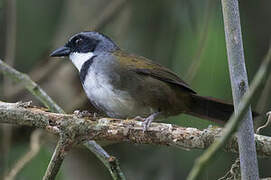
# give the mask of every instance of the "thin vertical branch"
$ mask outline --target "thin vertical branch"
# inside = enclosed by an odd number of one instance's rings
[[[120,168],[118,160],[115,157],[111,156],[99,146],[96,145],[98,144],[94,142],[96,141],[89,141],[83,145],[85,145],[85,146],[93,152],[95,152],[96,156],[100,159],[110,172],[111,175],[114,180],[124,180],[126,179],[123,173]]]
[[[257,128],[256,133],[256,134],[260,134],[260,131],[265,128],[269,126],[271,123],[271,112],[270,111],[266,113],[267,119],[264,125],[261,126]]]
[[[57,174],[58,173],[65,156],[68,150],[67,146],[70,146],[70,144],[67,144],[67,143],[61,136],[57,144],[52,157],[46,171],[45,176],[44,174],[43,180],[54,180]]]
[[[226,39],[227,51],[229,68],[231,80],[233,99],[236,114],[239,111],[238,106],[242,97],[248,89],[248,81],[245,63],[243,46],[242,39],[240,20],[239,13],[238,0],[222,0],[222,6],[224,22],[224,26]],[[254,129],[253,125],[251,108],[249,107],[247,112],[243,119],[238,132],[238,137],[239,153],[242,179],[246,180],[251,179],[255,180],[259,179],[258,165],[254,137]]]
[[[235,131],[237,131],[239,125],[243,117],[246,115],[248,107],[249,107],[252,100],[256,93],[263,85],[264,80],[270,73],[269,69],[271,68],[271,48],[270,48],[266,56],[257,73],[254,78],[249,90],[243,96],[241,101],[238,105],[238,111],[233,115],[231,117],[229,121],[224,128],[220,138],[211,145],[204,153],[204,154],[197,159],[196,162],[187,179],[190,180],[194,180],[198,179],[203,170],[208,166],[209,162],[215,158],[219,151],[223,146],[230,138]]]

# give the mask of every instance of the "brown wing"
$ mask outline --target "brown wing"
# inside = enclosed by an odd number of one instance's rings
[[[130,70],[131,70],[139,74],[149,75],[150,76],[165,82],[177,85],[184,89],[185,89],[193,93],[197,93],[192,89],[191,89],[187,83],[186,83],[170,70],[158,64],[143,57],[129,54],[122,51],[117,51],[113,53],[117,58],[118,61]]]

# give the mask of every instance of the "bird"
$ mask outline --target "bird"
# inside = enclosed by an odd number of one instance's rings
[[[134,118],[143,120],[143,125],[144,131],[148,129],[152,121],[159,119],[184,113],[201,118],[220,123],[225,123],[230,117],[234,110],[233,105],[217,98],[201,96],[177,75],[169,69],[147,58],[129,53],[123,50],[112,40],[107,36],[101,33],[93,31],[84,31],[76,34],[69,38],[65,45],[53,51],[50,55],[52,57],[68,57],[79,72],[80,81],[87,96],[91,103],[98,109],[104,112],[108,117],[127,119]]]

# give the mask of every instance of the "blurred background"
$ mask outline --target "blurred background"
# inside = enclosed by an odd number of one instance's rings
[[[204,1],[190,0],[152,1],[136,0],[57,0],[28,0],[22,1],[10,0],[0,1],[0,58],[20,71],[26,73],[42,87],[66,112],[71,113],[77,109],[96,112],[95,108],[91,106],[82,90],[77,71],[67,59],[53,59],[48,56],[51,51],[64,44],[69,37],[75,33],[86,30],[97,30],[109,36],[122,48],[130,52],[147,57],[172,69],[195,90],[201,95],[221,98],[231,102],[232,97],[228,69],[225,42],[222,12],[220,1],[208,0]],[[106,151],[119,159],[122,169],[129,180],[148,179],[185,179],[194,163],[194,160],[204,151],[198,150],[185,150],[168,147],[145,145],[138,145],[121,143],[104,147]],[[251,81],[269,47],[271,31],[271,1],[248,1],[240,0],[240,10],[246,63],[249,79]],[[98,159],[83,147],[76,147],[70,152],[65,160],[57,179],[61,180],[86,179],[111,179],[109,172]],[[1,135],[0,150],[0,177],[10,169],[18,159],[28,151],[30,136],[34,128],[1,125],[0,130]],[[44,133],[40,139],[41,149],[35,158],[22,169],[15,179],[41,179],[46,169],[55,146],[56,140],[54,136]],[[9,102],[26,101],[32,100],[35,105],[40,105],[38,101],[18,83],[14,83],[0,74],[0,100]],[[202,176],[202,179],[217,179],[227,172],[236,158],[236,154],[221,152],[217,159],[210,165]],[[269,78],[263,90],[259,92],[253,104],[253,108],[262,113],[269,111],[271,103],[267,98],[271,91],[271,78]],[[177,117],[168,118],[165,122],[204,129],[209,126],[210,122],[189,116],[181,115]],[[259,167],[261,177],[271,176],[270,167],[271,161],[267,159],[259,159]],[[260,117],[255,123],[255,128],[262,124],[265,119]],[[271,129],[267,128],[261,132],[265,135],[271,135]]]

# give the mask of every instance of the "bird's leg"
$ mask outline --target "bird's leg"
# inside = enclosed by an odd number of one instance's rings
[[[138,116],[133,119],[138,120],[144,121],[143,122],[143,132],[145,132],[148,128],[154,119],[160,114],[162,113],[160,112],[156,112],[152,114],[146,118],[141,118],[143,117]]]

